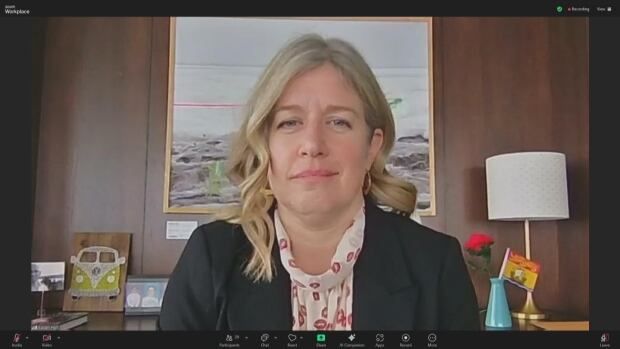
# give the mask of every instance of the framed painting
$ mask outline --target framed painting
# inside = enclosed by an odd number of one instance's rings
[[[178,17],[170,20],[170,50],[164,201],[164,213],[211,213],[220,206],[239,203],[240,192],[225,176],[226,162],[232,140],[241,124],[243,106],[259,76],[277,50],[296,35],[313,32],[328,37],[337,37],[349,41],[362,53],[374,72],[392,109],[396,127],[396,140],[387,164],[387,171],[414,184],[418,191],[416,214],[420,216],[435,215],[435,187],[433,119],[432,20],[426,17],[351,17],[219,18]]]

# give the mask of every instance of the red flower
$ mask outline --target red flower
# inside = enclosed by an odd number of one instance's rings
[[[482,271],[486,273],[491,278],[490,264],[491,256],[491,247],[494,243],[494,239],[486,234],[479,232],[473,232],[468,241],[465,243],[464,248],[471,256],[475,256],[477,258],[481,258],[483,262],[482,265],[476,263],[472,260],[468,260],[467,263],[473,270]]]
[[[465,244],[465,249],[472,253],[476,254],[482,252],[483,249],[490,246],[494,243],[494,239],[486,234],[480,233],[473,233]]]

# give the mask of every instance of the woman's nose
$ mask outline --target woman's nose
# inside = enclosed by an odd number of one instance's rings
[[[325,137],[324,133],[325,131],[320,123],[310,123],[304,130],[303,134],[299,136],[303,138],[301,138],[301,144],[299,148],[299,152],[300,156],[305,156],[314,157],[323,156],[327,155],[327,148],[325,142]]]

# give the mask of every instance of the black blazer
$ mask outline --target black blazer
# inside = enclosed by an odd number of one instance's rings
[[[354,267],[353,306],[352,330],[480,330],[480,325],[476,295],[463,258],[459,242],[455,238],[420,225],[406,217],[386,212],[367,199],[366,204],[366,221],[363,247]],[[276,268],[276,276],[272,282],[254,283],[242,274],[243,262],[250,255],[251,247],[240,226],[221,221],[216,221],[198,227],[191,236],[169,280],[157,325],[159,330],[292,330],[292,317],[290,276],[281,264],[278,245],[274,244],[272,253]]]

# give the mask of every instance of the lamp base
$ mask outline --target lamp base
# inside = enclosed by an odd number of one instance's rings
[[[537,320],[546,319],[547,315],[542,313],[534,314],[525,313],[521,312],[512,312],[511,314],[513,318],[527,320]]]
[[[519,319],[532,320],[539,320],[548,318],[546,314],[539,310],[535,304],[533,299],[532,292],[527,293],[526,301],[522,308],[518,311],[512,313],[511,311],[512,317]]]

